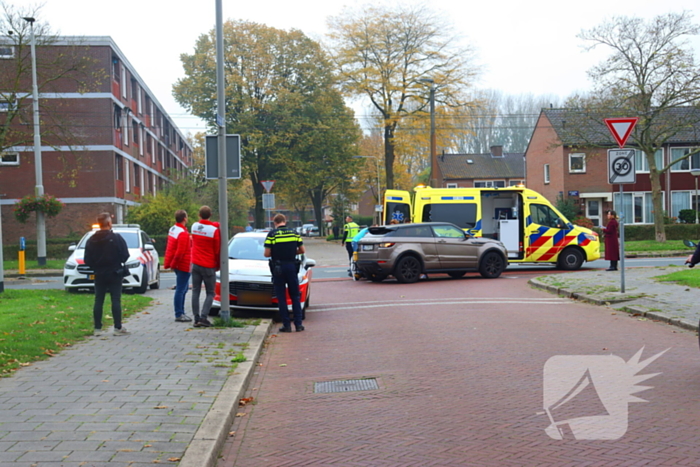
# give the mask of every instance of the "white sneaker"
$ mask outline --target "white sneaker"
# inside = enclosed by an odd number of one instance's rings
[[[116,336],[123,336],[128,335],[131,333],[127,331],[125,327],[123,327],[119,329],[115,328],[114,329],[113,335]]]
[[[96,336],[103,336],[105,333],[106,332],[102,329],[94,329],[93,335]]]

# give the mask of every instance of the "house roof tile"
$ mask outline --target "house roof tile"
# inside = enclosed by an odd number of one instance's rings
[[[437,157],[438,164],[445,180],[466,179],[518,178],[524,178],[525,174],[524,153],[504,153],[502,157],[495,157],[490,154],[445,154]],[[473,163],[467,163],[469,159]]]

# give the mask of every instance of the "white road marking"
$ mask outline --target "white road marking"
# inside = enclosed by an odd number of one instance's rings
[[[451,299],[440,299],[427,301],[418,299],[414,300],[400,300],[389,303],[383,301],[363,302],[356,302],[349,304],[340,304],[336,305],[330,304],[310,307],[306,312],[318,312],[364,308],[381,308],[405,306],[457,305],[496,304],[502,305],[505,304],[520,304],[557,305],[571,304],[571,300],[566,298],[544,298],[540,299],[532,298],[498,298],[490,299],[484,298],[468,299],[453,298]]]

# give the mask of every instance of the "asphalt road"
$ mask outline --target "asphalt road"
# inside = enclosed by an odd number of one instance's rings
[[[412,284],[335,281],[316,286],[303,333],[271,335],[246,395],[254,400],[238,410],[218,467],[325,465],[389,466],[620,465],[696,465],[700,456],[700,361],[696,334],[613,310],[561,298],[528,286],[530,275],[513,271],[497,281],[471,275],[459,280],[437,278]]]

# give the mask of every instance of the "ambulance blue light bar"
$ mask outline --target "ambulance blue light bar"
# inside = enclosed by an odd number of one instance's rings
[[[397,201],[403,201],[403,197],[398,197],[390,196],[386,198],[388,199],[386,200]]]
[[[476,199],[472,196],[444,196],[439,199],[443,200],[472,200]]]

